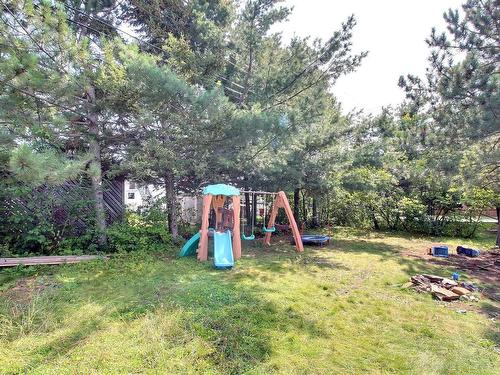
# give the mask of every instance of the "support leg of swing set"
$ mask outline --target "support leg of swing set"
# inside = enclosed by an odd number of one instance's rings
[[[275,222],[276,218],[279,208],[284,208],[284,209],[289,221],[291,230],[295,241],[296,250],[299,252],[303,252],[303,245],[296,221],[295,220],[286,195],[283,191],[280,191],[277,196],[273,204],[272,210],[267,227],[270,228],[274,227]],[[267,232],[264,238],[264,243],[269,246],[272,232]]]
[[[207,195],[203,196],[202,222],[200,233],[200,239],[197,257],[198,261],[206,261],[208,258],[208,235],[209,217],[212,199],[212,194]]]
[[[232,196],[233,204],[234,219],[233,234],[233,255],[234,259],[241,259],[241,243],[240,224],[239,226],[240,220],[240,196]]]

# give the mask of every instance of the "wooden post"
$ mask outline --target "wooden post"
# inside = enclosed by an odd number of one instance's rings
[[[203,196],[202,221],[200,233],[200,238],[198,251],[197,258],[200,261],[206,261],[208,258],[208,235],[209,217],[211,206],[212,198],[212,194],[207,195]]]
[[[168,227],[171,234],[173,238],[178,238],[178,218],[177,205],[178,203],[176,193],[175,194],[174,175],[171,170],[167,169],[165,172],[164,182],[165,186],[165,192],[167,211],[168,223]]]
[[[233,247],[233,256],[235,260],[241,258],[241,251],[242,253],[241,244],[240,221],[240,212],[241,204],[240,196],[232,196],[234,221],[233,230],[233,239],[232,243]]]

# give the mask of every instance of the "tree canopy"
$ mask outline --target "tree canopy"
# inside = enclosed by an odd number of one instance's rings
[[[427,41],[430,53],[426,77],[404,76],[398,81],[408,98],[396,108],[384,108],[378,115],[344,114],[331,89],[340,76],[355,72],[369,52],[353,53],[352,41],[357,19],[350,15],[326,41],[297,36],[285,43],[281,34],[271,32],[273,25],[286,21],[293,10],[278,0],[248,0],[241,2],[217,0],[93,1],[1,1],[0,30],[0,172],[2,176],[2,241],[14,247],[18,238],[8,233],[38,233],[30,246],[48,250],[56,242],[75,235],[54,218],[61,215],[58,201],[27,220],[26,201],[48,189],[55,195],[70,181],[86,191],[83,206],[89,217],[86,241],[105,249],[109,223],[104,196],[107,181],[123,176],[145,184],[152,184],[165,190],[165,221],[171,236],[179,236],[178,193],[196,194],[207,183],[226,182],[242,188],[284,190],[293,195],[297,220],[313,225],[348,225],[469,236],[476,233],[483,210],[500,206],[499,153],[499,8],[496,1],[467,0],[461,12],[452,9],[443,16],[448,30],[442,34],[434,28]],[[42,229],[40,217],[52,217]],[[16,226],[21,220],[26,226],[19,232]]]

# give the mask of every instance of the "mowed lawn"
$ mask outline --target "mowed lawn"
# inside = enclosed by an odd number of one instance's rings
[[[487,299],[475,304],[437,302],[430,297],[401,287],[414,273],[431,272],[449,277],[452,271],[403,254],[409,250],[418,251],[441,239],[417,238],[394,234],[356,232],[338,229],[328,248],[307,248],[303,254],[298,254],[285,242],[266,249],[257,245],[245,249],[244,256],[232,271],[215,271],[209,263],[200,264],[193,258],[175,259],[172,249],[162,254],[137,253],[83,264],[0,271],[0,373],[71,374],[143,373],[174,374],[204,373],[209,374],[349,374],[372,373],[453,374],[497,374],[500,368],[499,327],[487,312],[498,311],[498,305]],[[443,240],[453,245],[461,242],[482,247],[489,238],[479,242]],[[458,313],[457,309],[468,309],[468,313]]]

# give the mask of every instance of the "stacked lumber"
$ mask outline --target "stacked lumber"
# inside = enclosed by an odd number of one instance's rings
[[[427,292],[432,294],[436,298],[443,301],[449,301],[458,300],[462,295],[466,295],[472,292],[468,289],[459,285],[456,281],[447,278],[434,275],[423,274],[419,274],[409,278],[414,289],[420,292]]]

